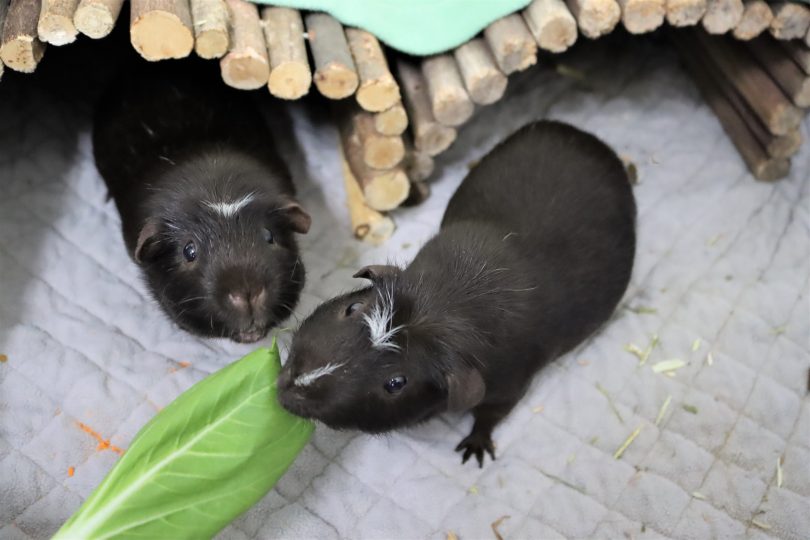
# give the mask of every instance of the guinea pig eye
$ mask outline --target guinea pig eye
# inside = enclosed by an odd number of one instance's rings
[[[404,387],[406,385],[407,381],[406,377],[402,376],[395,376],[385,383],[384,387],[387,392],[392,394],[400,392]]]
[[[351,304],[346,308],[345,312],[345,316],[350,316],[363,306],[363,302],[356,302]]]
[[[269,229],[265,228],[262,231],[263,237],[266,243],[270,244],[274,243],[274,238],[272,233]]]
[[[183,249],[183,254],[185,259],[189,262],[195,261],[197,254],[197,250],[195,244],[192,242],[188,242]]]

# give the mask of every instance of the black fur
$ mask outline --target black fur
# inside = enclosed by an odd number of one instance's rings
[[[308,318],[294,336],[290,356],[279,381],[280,402],[292,412],[317,419],[333,427],[379,432],[417,423],[449,409],[472,409],[476,421],[472,432],[457,448],[482,463],[484,452],[494,456],[491,431],[521,398],[538,369],[582,342],[608,320],[625,291],[631,275],[635,249],[635,203],[626,172],[614,152],[594,136],[558,122],[543,121],[526,126],[498,146],[471,171],[449,203],[439,234],[426,244],[407,268],[373,267],[359,273],[372,279],[372,286],[325,302]],[[395,313],[391,326],[402,326],[393,339],[399,350],[381,350],[371,347],[368,328],[361,320],[388,290],[393,292]],[[305,387],[294,385],[295,378],[327,363],[345,365]],[[405,376],[408,384],[397,394],[388,393],[383,385],[394,376]],[[360,310],[345,316],[346,307],[362,301]]]
[[[270,328],[285,319],[297,303],[305,278],[294,234],[308,229],[309,217],[294,200],[294,188],[288,169],[275,151],[271,135],[249,95],[224,87],[214,66],[191,60],[164,66],[133,60],[125,76],[120,77],[103,96],[95,113],[93,136],[95,162],[121,215],[124,239],[131,256],[139,263],[151,293],[168,315],[184,329],[202,336],[225,337],[247,342],[262,339]],[[234,201],[253,193],[253,201],[229,219],[213,212],[206,202]],[[183,258],[183,248],[190,242],[194,242],[198,257],[192,263]],[[267,242],[265,228],[272,232],[273,244]],[[229,298],[245,299],[239,305]]]

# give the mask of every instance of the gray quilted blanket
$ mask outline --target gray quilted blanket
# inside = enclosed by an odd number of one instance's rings
[[[597,134],[638,166],[639,248],[632,284],[620,308],[604,331],[542,371],[524,400],[495,434],[499,458],[482,469],[461,463],[453,448],[469,427],[471,418],[450,416],[381,438],[318,427],[313,440],[270,494],[221,533],[221,538],[448,538],[509,538],[810,538],[810,400],[807,396],[810,338],[810,144],[796,157],[790,179],[776,184],[756,183],[671,53],[661,43],[613,39],[579,45],[555,70],[549,61],[513,79],[503,101],[479,110],[441,162],[431,198],[421,207],[396,212],[397,232],[384,246],[373,248],[350,239],[334,131],[302,102],[289,107],[299,145],[287,144],[305,204],[316,219],[302,246],[309,279],[297,316],[302,318],[320,301],[355,285],[350,276],[358,266],[387,259],[407,262],[436,229],[446,202],[472,162],[527,120],[546,116],[566,120]],[[105,475],[142,424],[194,382],[249,351],[250,347],[189,337],[167,321],[149,298],[122,246],[117,215],[93,166],[89,135],[90,99],[67,94],[58,77],[7,75],[0,85],[0,515],[0,539],[46,538],[55,531]],[[661,362],[677,359],[683,367],[661,372]]]

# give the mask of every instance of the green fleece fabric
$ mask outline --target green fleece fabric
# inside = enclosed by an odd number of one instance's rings
[[[256,3],[327,12],[347,26],[359,27],[368,31],[390,47],[414,55],[430,55],[446,51],[466,42],[492,22],[529,4],[531,0],[251,0]]]

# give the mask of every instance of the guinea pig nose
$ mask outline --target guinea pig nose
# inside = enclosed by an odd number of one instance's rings
[[[245,291],[232,291],[227,294],[228,302],[235,308],[241,311],[247,311],[249,304],[249,294]]]
[[[267,300],[267,292],[265,288],[261,287],[260,289],[250,296],[250,303],[252,307],[254,313],[258,313],[264,310]]]

